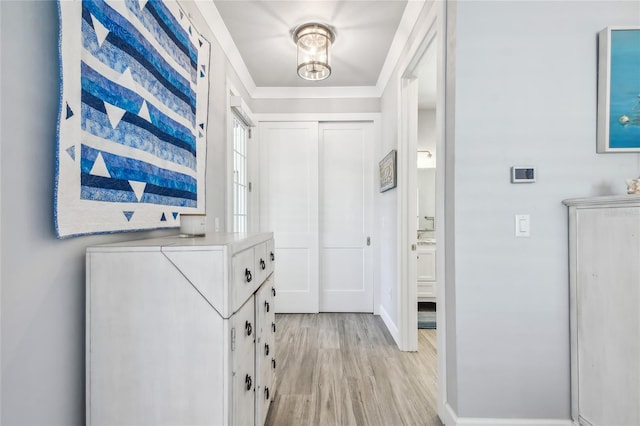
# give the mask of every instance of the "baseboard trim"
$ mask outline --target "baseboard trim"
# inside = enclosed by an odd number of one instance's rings
[[[444,422],[446,426],[572,426],[573,422],[569,419],[565,420],[559,419],[525,419],[511,418],[507,419],[493,418],[480,418],[458,417],[450,405],[447,402],[445,409],[446,409]]]
[[[392,336],[397,345],[399,346],[399,331],[397,327],[393,321],[392,321],[390,316],[385,309],[381,304],[379,307],[379,314],[387,328],[389,332]]]

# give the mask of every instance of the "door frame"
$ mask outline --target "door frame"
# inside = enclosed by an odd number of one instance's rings
[[[279,122],[314,121],[319,123],[326,122],[372,122],[372,146],[374,147],[378,145],[381,132],[381,113],[254,113],[253,116],[256,122]],[[373,315],[380,315],[380,279],[374,270],[373,283]],[[379,235],[378,230],[373,227],[371,235],[374,264],[379,248]],[[259,197],[262,195],[258,192],[254,196]],[[260,161],[255,162],[259,168]],[[260,170],[254,171],[259,174]],[[256,212],[259,218],[260,213]]]
[[[445,138],[446,36],[446,2],[434,2],[426,16],[425,23],[418,28],[408,51],[407,59],[399,64],[400,76],[398,83],[399,87],[398,163],[399,180],[406,182],[405,186],[399,186],[398,203],[398,243],[399,263],[398,267],[400,320],[399,329],[401,350],[410,351],[417,351],[417,290],[416,285],[417,263],[415,248],[417,244],[416,202],[415,197],[417,186],[417,153],[418,103],[417,82],[414,72],[428,48],[435,42],[437,61],[436,141],[436,216],[438,223],[436,227],[437,314],[438,413],[441,419],[448,418],[447,412],[446,319],[446,284],[448,279],[445,268],[446,248],[451,242],[446,239],[454,237],[446,232],[447,220],[445,214],[445,177],[451,175],[450,170],[446,174],[446,167],[452,167],[447,162],[447,146]]]

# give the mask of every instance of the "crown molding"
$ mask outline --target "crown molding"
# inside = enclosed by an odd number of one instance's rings
[[[302,121],[332,121],[336,122],[341,121],[364,121],[379,122],[381,118],[381,113],[373,112],[375,113],[254,113],[253,116],[256,121],[261,122],[281,122],[285,121],[289,122]]]
[[[193,1],[202,14],[222,49],[242,83],[250,95],[256,90],[256,85],[248,70],[248,69],[223,20],[213,1],[214,0],[202,0],[198,1]]]
[[[288,99],[331,98],[375,98],[381,96],[376,86],[335,86],[333,87],[256,87],[251,95],[253,99]]]

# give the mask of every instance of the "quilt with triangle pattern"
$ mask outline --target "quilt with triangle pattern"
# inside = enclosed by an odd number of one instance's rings
[[[210,45],[191,23],[189,18],[175,1],[147,0],[59,0],[61,85],[57,146],[54,221],[58,238],[89,234],[178,227],[180,213],[205,213],[205,177]]]

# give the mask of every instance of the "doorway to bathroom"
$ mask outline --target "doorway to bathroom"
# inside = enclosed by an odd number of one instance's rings
[[[413,351],[420,350],[425,339],[434,341],[437,352],[437,390],[431,390],[438,395],[438,414],[442,420],[446,415],[446,377],[445,266],[446,219],[445,214],[445,169],[446,165],[445,132],[445,4],[436,2],[422,33],[416,36],[409,60],[399,68],[404,70],[400,83],[400,137],[398,147],[400,179],[406,182],[405,188],[399,188],[400,254],[401,285],[399,294],[401,314],[400,346],[404,350]],[[419,315],[425,326],[436,328],[418,328],[419,308],[431,313]]]
[[[436,244],[436,225],[438,221],[436,215],[436,161],[438,153],[437,146],[436,118],[437,80],[437,54],[435,41],[430,44],[420,60],[414,72],[417,79],[418,89],[417,141],[416,200],[417,205],[416,224],[417,228],[416,275],[418,320],[417,325],[418,329],[436,330],[437,324],[436,312],[437,304],[437,287],[438,271],[436,260],[438,256]]]

